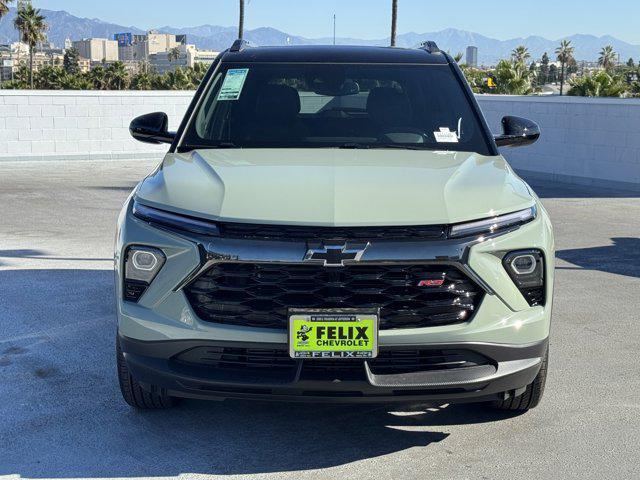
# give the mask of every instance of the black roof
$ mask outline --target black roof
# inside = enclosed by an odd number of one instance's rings
[[[315,45],[311,46],[246,47],[239,51],[225,51],[222,62],[274,62],[337,63],[386,63],[409,64],[448,64],[446,55],[439,53],[430,53],[423,49],[410,49],[393,47]]]

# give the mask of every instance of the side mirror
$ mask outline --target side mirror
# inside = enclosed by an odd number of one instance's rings
[[[156,112],[139,116],[132,121],[129,128],[130,133],[134,139],[146,143],[156,144],[165,143],[172,144],[177,133],[168,131],[168,118],[166,114],[162,112]]]
[[[502,119],[503,135],[494,135],[495,141],[498,147],[517,147],[529,145],[535,143],[539,138],[541,134],[538,124],[530,120],[518,117],[510,116],[506,116]]]

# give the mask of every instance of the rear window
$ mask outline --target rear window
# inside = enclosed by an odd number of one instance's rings
[[[454,73],[449,65],[317,64],[256,63],[252,64],[223,64],[213,79],[182,140],[181,149],[202,148],[307,148],[330,147],[353,148],[400,148],[467,151],[490,155],[490,148],[476,113]]]

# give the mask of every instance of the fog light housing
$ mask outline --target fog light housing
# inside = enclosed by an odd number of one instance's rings
[[[530,306],[543,306],[545,303],[545,278],[544,255],[540,250],[522,250],[508,253],[503,259],[503,265],[512,280],[528,302]]]
[[[147,289],[163,266],[166,260],[164,253],[160,250],[152,247],[136,246],[128,247],[125,257],[123,295],[124,299],[128,301],[137,302]]]

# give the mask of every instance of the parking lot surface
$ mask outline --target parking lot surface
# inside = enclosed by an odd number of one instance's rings
[[[532,182],[555,223],[558,263],[549,377],[542,406],[524,415],[502,414],[471,406],[447,406],[429,409],[407,408],[400,412],[373,406],[290,405],[233,401],[218,403],[188,401],[173,411],[136,412],[121,400],[115,372],[114,347],[115,324],[112,263],[114,229],[117,213],[134,185],[156,166],[148,161],[75,162],[0,163],[0,475],[12,478],[213,477],[314,479],[413,478],[468,479],[528,478],[579,479],[640,478],[640,199],[638,194],[544,182]]]

